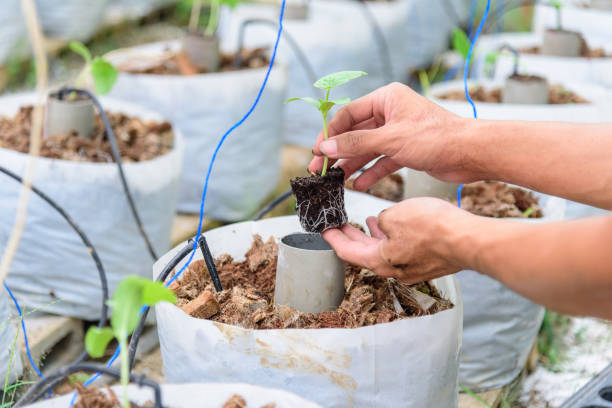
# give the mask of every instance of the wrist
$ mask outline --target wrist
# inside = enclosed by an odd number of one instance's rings
[[[453,131],[457,132],[459,144],[458,148],[460,152],[461,163],[459,164],[460,168],[469,174],[472,180],[483,180],[491,178],[489,166],[486,165],[491,156],[489,149],[492,144],[491,139],[494,131],[491,127],[490,121],[481,119],[465,118],[461,118]]]

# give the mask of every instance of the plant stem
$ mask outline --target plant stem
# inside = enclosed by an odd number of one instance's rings
[[[215,33],[217,28],[219,16],[219,0],[212,0],[211,3],[210,13],[208,23],[205,32],[205,36],[212,37]]]
[[[197,30],[199,19],[201,12],[201,7],[202,1],[200,0],[195,0],[192,6],[189,23],[189,30],[192,32],[196,32]]]
[[[556,10],[557,29],[559,31],[563,30],[562,29],[561,20],[561,9],[560,7],[556,7],[555,6]]]
[[[129,365],[127,337],[123,335],[120,342],[121,352],[120,350],[121,370],[122,399],[123,408],[130,408],[130,404],[128,392],[129,377],[130,373]]]
[[[327,120],[327,115],[323,115],[324,133],[324,140],[328,140]],[[328,157],[326,156],[325,155],[323,167],[322,169],[321,176],[325,176],[326,172],[327,172],[328,162]]]

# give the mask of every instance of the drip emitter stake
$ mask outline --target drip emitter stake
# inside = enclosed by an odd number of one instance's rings
[[[211,253],[205,237],[204,235],[201,235],[198,243],[202,252],[204,260],[214,285],[217,292],[221,292],[223,290],[219,276]]]

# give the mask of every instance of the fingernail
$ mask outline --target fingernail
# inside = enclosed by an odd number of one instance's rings
[[[328,141],[321,142],[319,147],[322,153],[329,157],[329,156],[333,156],[337,155],[337,145],[336,141],[332,140],[328,140]]]

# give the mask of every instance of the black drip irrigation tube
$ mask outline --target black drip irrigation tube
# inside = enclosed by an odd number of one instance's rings
[[[236,56],[233,63],[234,68],[240,68],[242,64],[242,60],[241,51],[244,46],[245,35],[247,27],[253,25],[263,25],[268,26],[274,29],[278,29],[278,23],[275,21],[263,19],[255,19],[248,19],[243,21],[240,26],[238,38],[238,46]],[[283,33],[283,37],[284,37],[302,66],[311,83],[317,82],[318,78],[306,55],[292,36],[285,30]]]
[[[256,221],[261,219],[286,199],[291,196],[293,190],[289,189],[284,192],[274,199],[253,216],[252,220]]]
[[[519,59],[519,53],[517,49],[506,43],[500,46],[497,51],[501,52],[505,50],[507,50],[512,53],[514,57],[513,66],[513,70],[512,74],[513,76],[518,75]]]
[[[94,103],[103,121],[107,138],[110,142],[112,155],[117,165],[122,186],[135,221],[142,237],[152,258],[156,260],[158,257],[144,228],[137,210],[124,173],[119,149],[113,129],[104,109],[100,102],[92,92],[84,89],[65,87],[57,91],[58,99],[62,100],[65,95],[74,93],[86,96]]]
[[[391,56],[388,44],[386,40],[383,32],[378,22],[372,13],[365,0],[357,0],[365,18],[370,26],[375,40],[378,46],[379,57],[381,61],[384,76],[387,83],[393,82],[394,78]]]
[[[14,406],[16,408],[23,407],[40,399],[48,390],[52,388],[54,384],[62,380],[70,375],[78,372],[101,373],[117,378],[121,378],[120,371],[95,363],[78,363],[65,367],[61,368],[55,372],[45,377],[31,387],[24,395]],[[130,375],[130,381],[140,386],[146,386],[152,388],[154,392],[154,408],[162,408],[161,388],[159,384],[149,379],[143,375]]]

